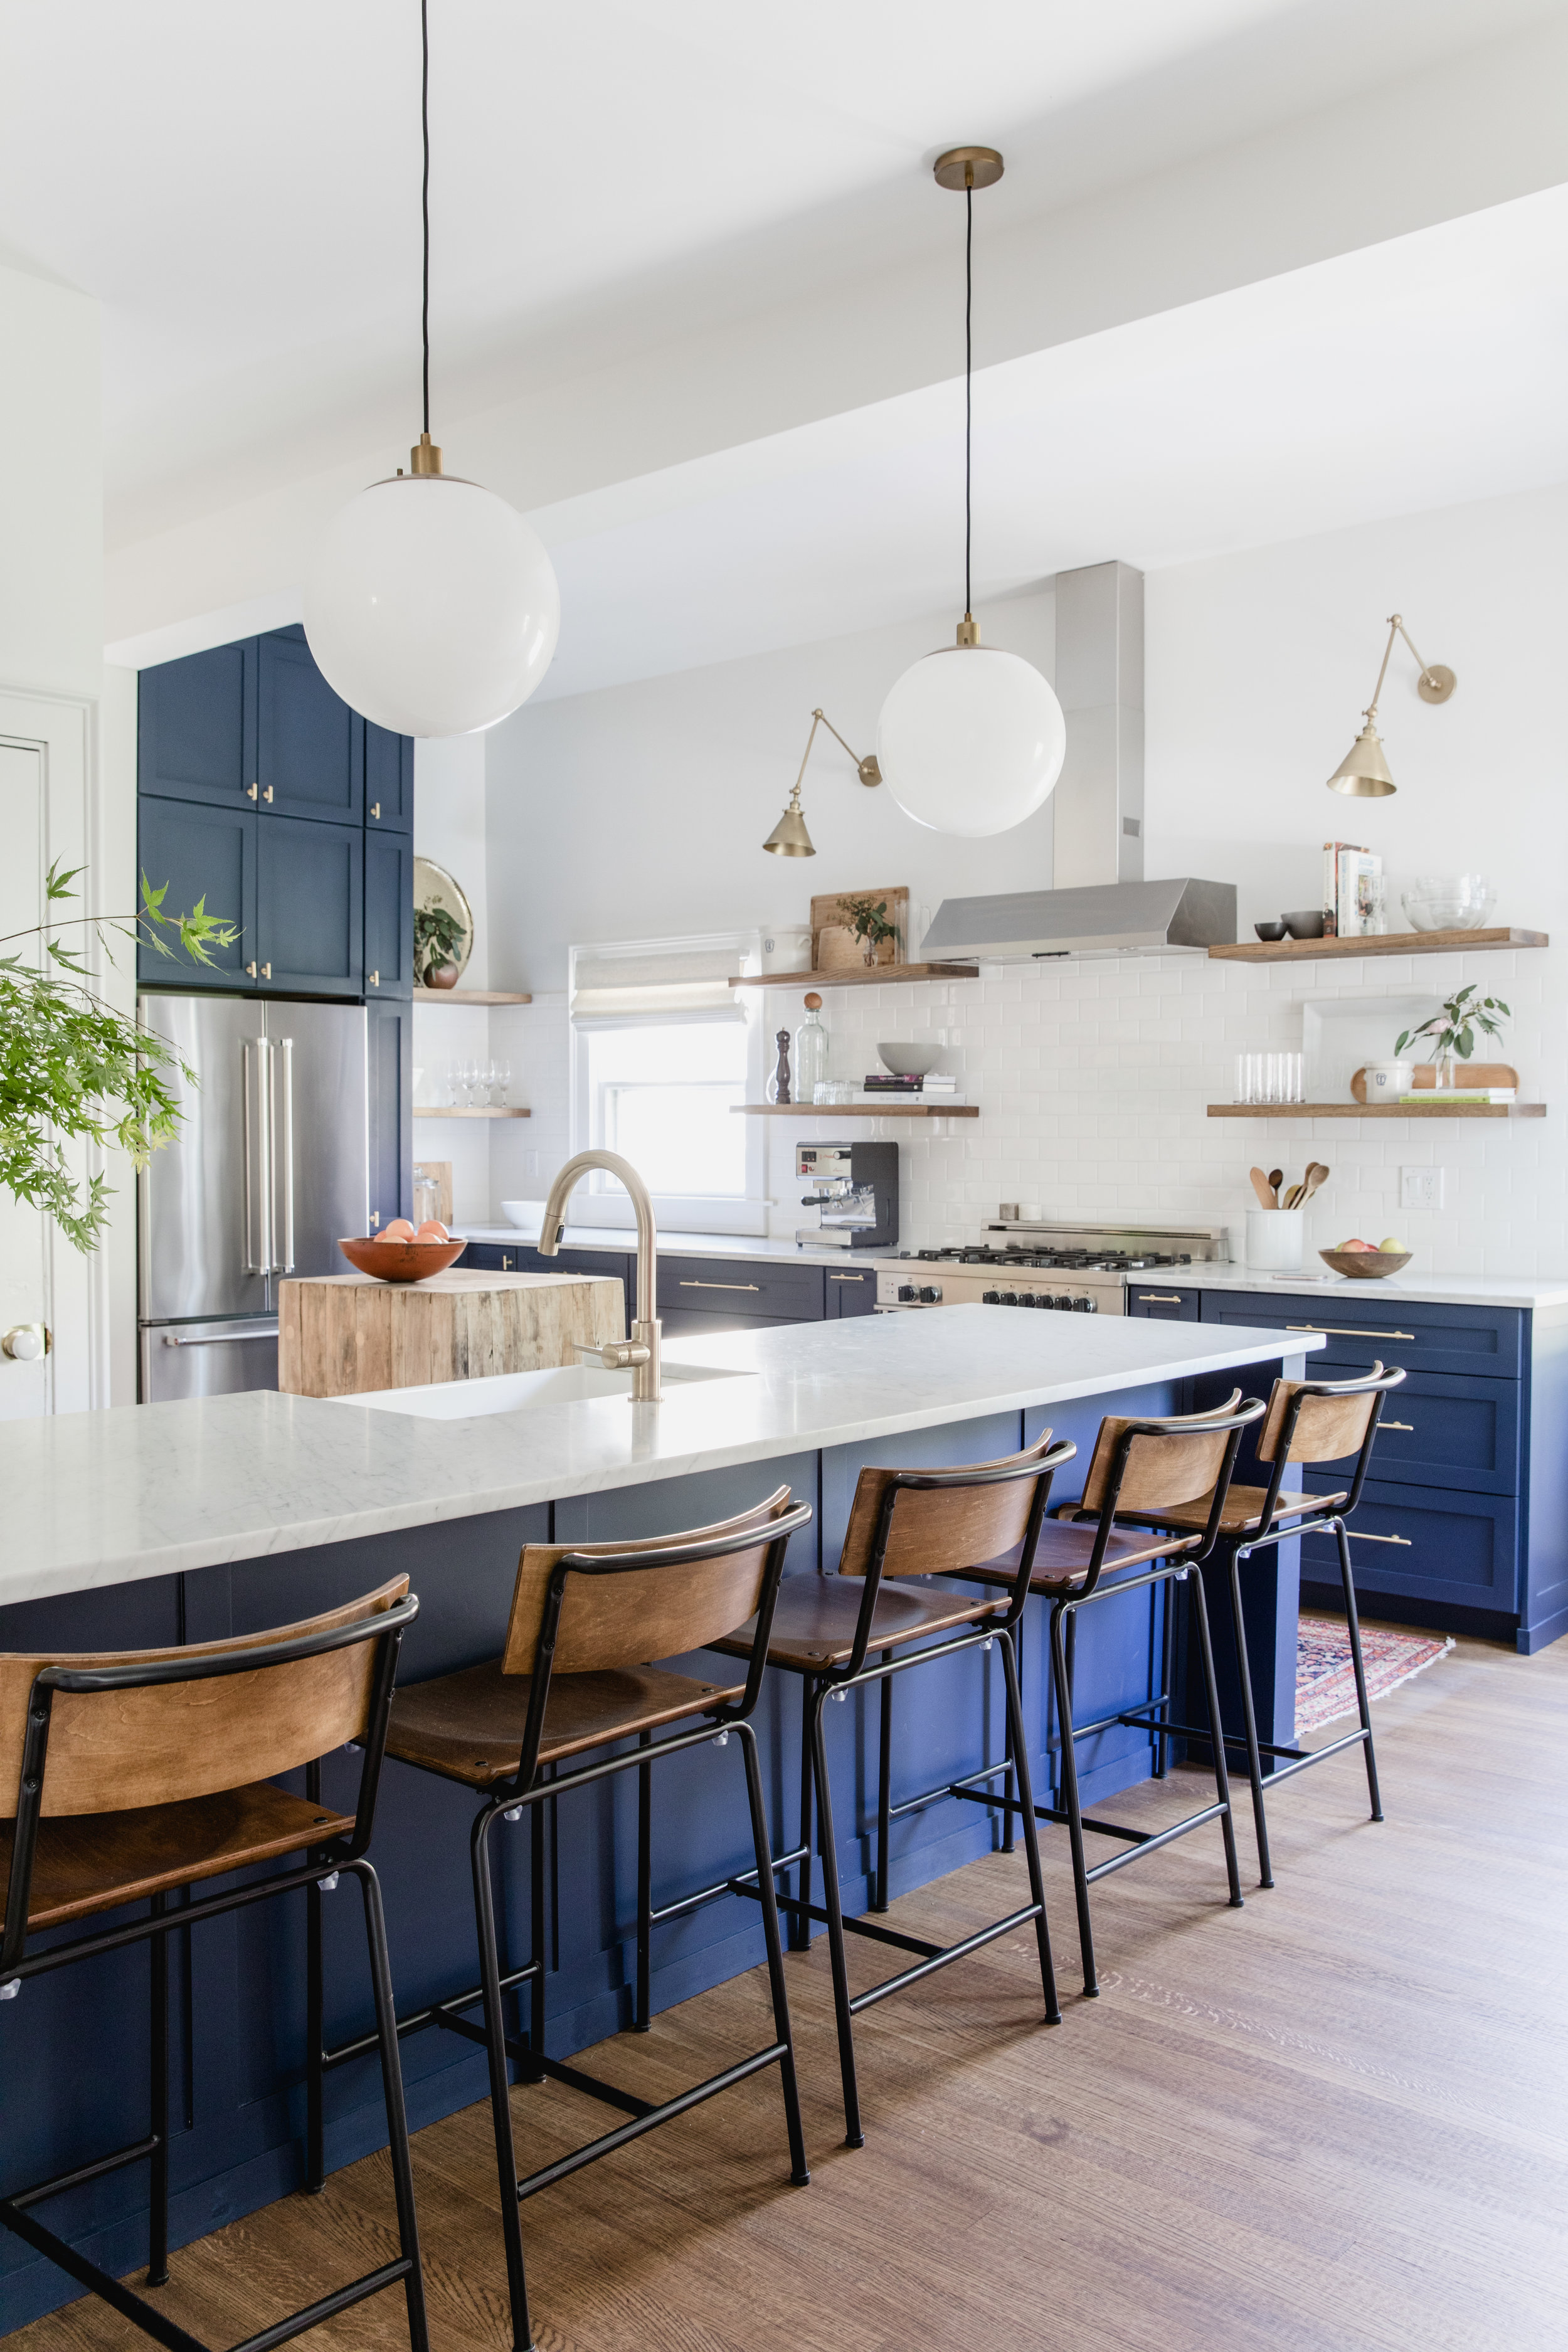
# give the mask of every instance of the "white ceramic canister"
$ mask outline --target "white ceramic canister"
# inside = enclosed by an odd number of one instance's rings
[[[809,927],[784,926],[781,927],[764,927],[761,934],[761,965],[763,973],[805,971],[811,968],[812,933]]]
[[[1302,1263],[1304,1234],[1304,1211],[1298,1209],[1268,1210],[1260,1207],[1247,1211],[1247,1265],[1251,1270],[1286,1272],[1300,1270]]]
[[[1415,1066],[1410,1060],[1394,1060],[1366,1065],[1363,1073],[1366,1099],[1369,1105],[1396,1103],[1402,1095],[1414,1091]]]

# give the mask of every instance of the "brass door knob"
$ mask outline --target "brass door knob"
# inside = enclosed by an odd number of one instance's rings
[[[6,1357],[18,1361],[36,1361],[47,1356],[52,1349],[52,1334],[43,1322],[15,1325],[0,1338],[0,1349]]]

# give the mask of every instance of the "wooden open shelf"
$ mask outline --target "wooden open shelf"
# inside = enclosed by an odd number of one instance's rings
[[[522,1005],[532,1003],[531,994],[498,992],[432,989],[416,985],[412,992],[415,1002],[422,1003],[456,1003],[472,1006]]]
[[[1363,956],[1428,954],[1493,950],[1544,948],[1549,945],[1549,934],[1512,927],[1385,934],[1367,937],[1243,941],[1209,947],[1209,959],[1261,962],[1285,962]]]
[[[1230,1104],[1207,1106],[1209,1118],[1297,1119],[1303,1118],[1405,1118],[1418,1121],[1437,1118],[1543,1118],[1547,1107],[1542,1103],[1434,1105],[1430,1108],[1400,1104],[1368,1106],[1354,1101],[1298,1105]]]
[[[838,986],[881,985],[919,981],[976,978],[979,969],[978,964],[937,962],[893,964],[731,977],[728,984],[733,987],[802,988],[820,990]]]
[[[731,1107],[734,1115],[793,1118],[810,1117],[836,1119],[845,1118],[976,1118],[980,1114],[978,1105],[956,1104],[945,1107],[898,1100],[884,1104],[748,1104]]]
[[[415,1106],[413,1115],[417,1118],[475,1119],[518,1119],[531,1118],[531,1109],[521,1108]]]

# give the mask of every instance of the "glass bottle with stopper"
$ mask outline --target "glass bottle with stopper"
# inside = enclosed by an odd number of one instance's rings
[[[795,1034],[794,1044],[794,1087],[796,1098],[802,1105],[815,1102],[817,1086],[828,1076],[828,1034],[817,1016],[823,1001],[819,994],[810,992],[804,999],[807,1017]]]

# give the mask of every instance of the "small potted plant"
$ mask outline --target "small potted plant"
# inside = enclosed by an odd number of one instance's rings
[[[887,919],[887,898],[876,899],[868,895],[844,897],[838,904],[854,936],[861,942],[864,962],[868,968],[876,965],[882,941],[897,941],[896,926]]]
[[[1501,1023],[1494,1015],[1511,1020],[1510,1009],[1502,1000],[1479,996],[1479,984],[1471,984],[1453,993],[1426,1022],[1401,1034],[1394,1048],[1397,1058],[1407,1045],[1423,1037],[1432,1037],[1436,1049],[1436,1087],[1439,1090],[1451,1090],[1455,1084],[1455,1061],[1470,1059],[1474,1052],[1476,1030],[1497,1039],[1502,1036]]]
[[[438,905],[416,908],[414,920],[416,976],[418,983],[428,988],[451,989],[455,986],[460,972],[456,960],[468,935],[466,928],[453,912]]]

